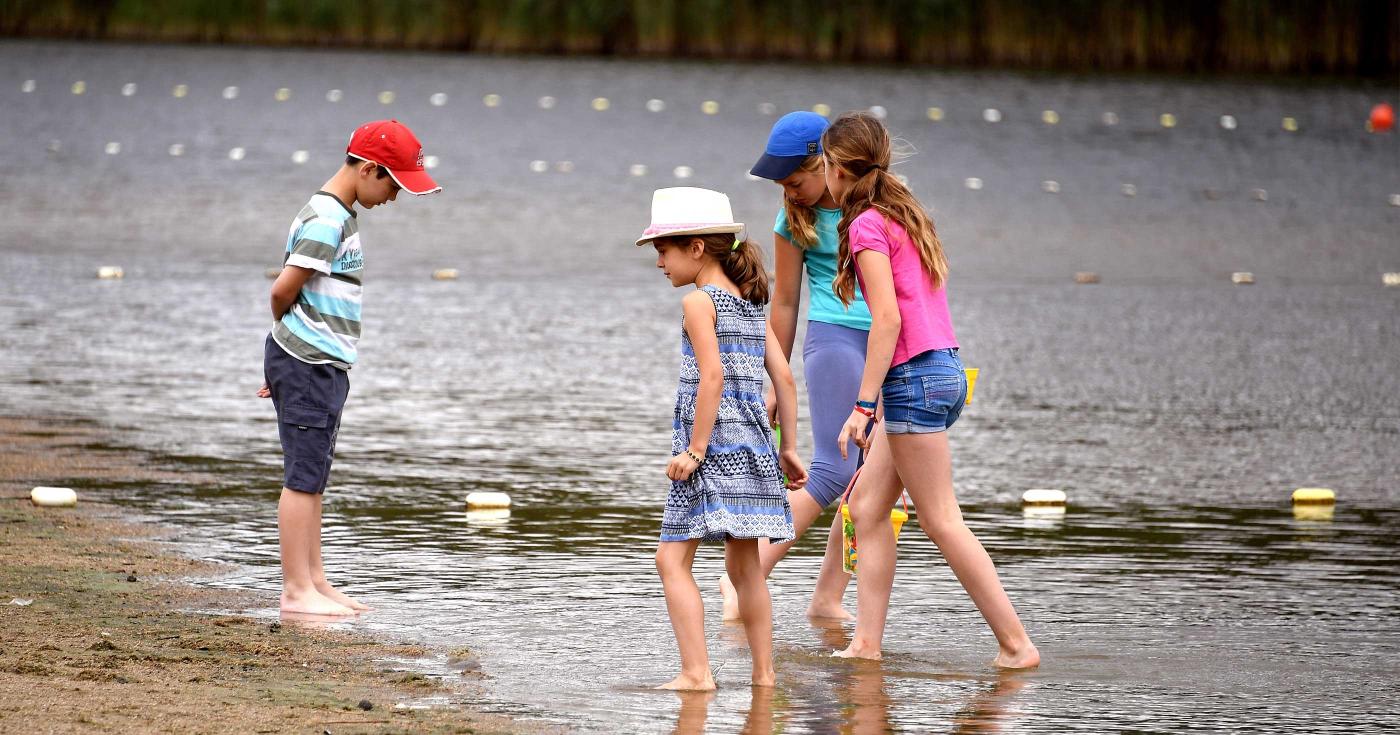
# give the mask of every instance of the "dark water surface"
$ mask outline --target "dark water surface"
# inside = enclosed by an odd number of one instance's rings
[[[354,123],[394,115],[421,134],[445,193],[361,215],[367,262],[366,328],[326,505],[325,546],[331,578],[380,607],[356,626],[481,655],[489,708],[596,732],[755,731],[813,732],[1290,730],[1351,732],[1395,726],[1400,647],[1400,289],[1381,287],[1381,272],[1400,270],[1400,150],[1396,136],[1365,135],[1358,126],[1375,95],[1363,89],[845,69],[5,43],[0,55],[0,412],[81,414],[117,426],[125,442],[163,452],[177,466],[214,473],[214,483],[116,488],[113,499],[186,528],[185,539],[243,568],[217,584],[277,590],[275,500],[281,467],[270,405],[254,398],[268,319],[265,268],[278,265],[289,219],[332,170]],[[788,108],[885,106],[891,128],[920,151],[899,169],[934,211],[953,263],[950,300],[967,364],[982,368],[976,399],[952,436],[959,496],[1046,660],[1036,673],[997,675],[992,637],[931,544],[905,532],[883,664],[828,661],[851,628],[813,626],[803,616],[822,546],[811,533],[773,576],[780,686],[771,696],[751,696],[742,630],[717,623],[719,549],[703,549],[696,571],[711,611],[709,637],[722,688],[713,698],[646,692],[678,666],[652,557],[659,522],[679,338],[679,297],[629,241],[646,223],[651,188],[682,183],[725,189],[762,240],[777,206],[777,188],[744,177],[772,121],[760,103]],[[1331,520],[1294,519],[1288,494],[1298,486],[1334,487],[1340,501]],[[1024,517],[1017,502],[1029,487],[1064,488],[1072,501],[1063,519]],[[468,515],[462,499],[473,490],[508,491],[516,505],[505,523]],[[123,281],[93,279],[102,264],[123,266]],[[458,267],[459,281],[430,281],[434,267]],[[1098,271],[1101,286],[1074,286],[1071,274]],[[1230,285],[1235,270],[1253,271],[1257,286]]]

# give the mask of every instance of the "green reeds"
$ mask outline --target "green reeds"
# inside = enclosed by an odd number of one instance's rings
[[[833,60],[1027,69],[1321,74],[1388,77],[1400,71],[1400,3],[1388,0],[662,0],[161,0],[0,0],[0,36],[465,50],[488,53],[592,54],[687,58]]]

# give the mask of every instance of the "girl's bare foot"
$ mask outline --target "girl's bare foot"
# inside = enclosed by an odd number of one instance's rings
[[[850,658],[858,658],[872,660],[881,660],[881,652],[879,648],[872,648],[862,643],[853,640],[852,643],[844,649],[840,651],[834,651],[831,657]]]
[[[719,578],[719,587],[722,597],[722,621],[733,621],[742,619],[739,608],[737,591],[726,573]]]
[[[776,679],[775,673],[771,668],[761,672],[756,670],[752,673],[751,682],[751,686],[762,687],[775,687]]]
[[[372,609],[371,607],[355,600],[336,589],[327,582],[318,582],[315,586],[316,591],[325,597],[339,604],[356,611],[366,611]]]
[[[355,610],[339,603],[322,595],[314,590],[298,594],[290,594],[284,591],[280,600],[280,608],[282,612],[299,613],[314,615],[341,616],[355,615]]]
[[[995,666],[1007,669],[1028,669],[1037,667],[1040,662],[1040,656],[1036,647],[1028,641],[1024,646],[1014,651],[1001,649],[993,662]]]
[[[660,690],[691,691],[708,691],[715,690],[716,686],[711,673],[707,670],[701,675],[695,675],[681,674],[666,684],[660,685],[654,688]]]
[[[806,614],[808,618],[827,619],[831,619],[844,621],[855,620],[854,616],[843,608],[838,600],[835,604],[823,603],[819,603],[814,599],[807,610]]]

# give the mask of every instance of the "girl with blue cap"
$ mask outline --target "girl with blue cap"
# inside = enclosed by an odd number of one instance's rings
[[[804,270],[808,293],[807,326],[802,355],[815,448],[805,488],[788,493],[797,538],[841,495],[859,464],[855,455],[843,459],[833,438],[837,436],[857,396],[864,364],[871,317],[858,289],[850,306],[843,304],[833,291],[839,242],[837,227],[842,212],[825,185],[821,138],[829,123],[822,115],[801,110],[783,116],[772,127],[764,152],[749,173],[775,182],[783,188],[783,202],[774,226],[776,278],[769,321],[786,358],[790,360],[796,338]],[[841,565],[842,534],[839,514],[833,518],[821,570],[807,613],[809,617],[850,619],[841,602],[849,580]],[[794,541],[760,546],[760,560],[765,576],[787,554]],[[721,578],[725,619],[739,619],[737,600],[727,578]],[[771,415],[775,401],[770,392],[768,403]]]

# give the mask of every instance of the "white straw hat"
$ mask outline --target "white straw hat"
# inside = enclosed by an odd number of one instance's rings
[[[741,232],[744,228],[743,224],[734,221],[729,198],[723,193],[697,187],[673,187],[655,190],[653,194],[651,224],[635,243],[640,246],[656,238],[683,235],[697,235]]]

